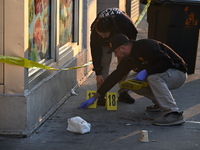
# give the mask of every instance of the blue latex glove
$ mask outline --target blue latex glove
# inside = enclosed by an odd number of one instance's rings
[[[82,103],[81,104],[78,108],[87,108],[87,107],[95,102],[96,98],[92,97],[91,98],[87,100]]]
[[[145,80],[145,79],[147,76],[148,75],[146,70],[145,69],[139,72],[138,73],[134,79],[135,80],[141,80],[141,81]]]

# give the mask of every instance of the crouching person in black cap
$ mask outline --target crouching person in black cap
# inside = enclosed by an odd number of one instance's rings
[[[164,116],[160,118],[153,120],[153,124],[158,125],[172,125],[181,124],[185,122],[183,118],[182,112],[180,112],[172,95],[170,90],[176,89],[180,87],[185,83],[187,76],[187,66],[183,59],[169,47],[161,42],[149,39],[143,39],[136,41],[128,39],[125,35],[121,34],[116,34],[111,38],[110,43],[110,47],[109,53],[114,52],[115,56],[122,58],[122,61],[118,64],[117,69],[112,72],[104,82],[93,97],[86,101],[81,104],[80,108],[87,108],[87,106],[93,103],[100,95],[104,95],[116,84],[131,70],[138,72],[134,80],[146,80],[150,86],[144,87],[138,90],[133,90],[136,94],[142,95],[152,100],[154,104],[153,106],[148,106],[146,111],[156,111],[163,110]]]

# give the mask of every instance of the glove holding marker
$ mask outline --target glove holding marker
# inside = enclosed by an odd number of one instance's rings
[[[90,105],[94,103],[96,99],[100,97],[101,96],[97,93],[95,93],[93,97],[90,98],[82,103],[81,104],[78,108],[86,108]]]

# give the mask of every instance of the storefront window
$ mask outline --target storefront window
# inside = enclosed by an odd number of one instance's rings
[[[49,45],[50,41],[50,0],[29,0],[29,40],[28,59],[30,60],[38,62],[44,59],[46,59],[50,57],[50,49]]]
[[[73,32],[72,34],[73,30],[73,4],[74,4],[73,0],[60,0],[60,10],[59,27],[59,46],[61,47],[66,44],[70,42],[72,42],[73,38]]]

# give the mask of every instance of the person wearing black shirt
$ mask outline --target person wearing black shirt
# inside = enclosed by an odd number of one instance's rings
[[[121,80],[130,70],[134,70],[137,74],[134,80],[147,81],[149,86],[147,87],[143,87],[138,90],[131,90],[136,93],[144,96],[152,100],[154,106],[147,108],[152,108],[152,109],[156,106],[162,110],[164,116],[153,120],[153,125],[172,125],[181,124],[185,122],[182,114],[176,104],[175,100],[172,95],[171,90],[179,88],[184,85],[187,78],[187,65],[181,57],[168,46],[161,42],[155,40],[149,39],[142,39],[137,41],[128,39],[128,37],[122,34],[116,34],[111,38],[110,43],[110,49],[108,53],[114,52],[115,56],[122,58],[116,69],[109,75],[93,97],[86,101],[81,104],[80,108],[87,108],[87,106],[93,103],[99,96],[103,95],[107,92]]]
[[[107,8],[98,14],[94,22],[92,23],[91,28],[90,44],[91,50],[92,60],[94,68],[92,69],[95,71],[97,84],[97,89],[99,89],[101,85],[107,77],[109,74],[109,70],[112,57],[112,54],[107,54],[109,47],[108,41],[113,35],[121,33],[124,34],[130,38],[135,40],[138,32],[130,18],[126,13],[122,11],[117,8]],[[128,94],[127,90],[119,94],[118,100],[127,103],[133,103],[136,101]],[[98,100],[98,105],[105,105],[105,99],[103,94]],[[126,74],[122,80],[122,81],[126,79],[127,75]],[[119,64],[120,60],[120,59],[117,57]]]

